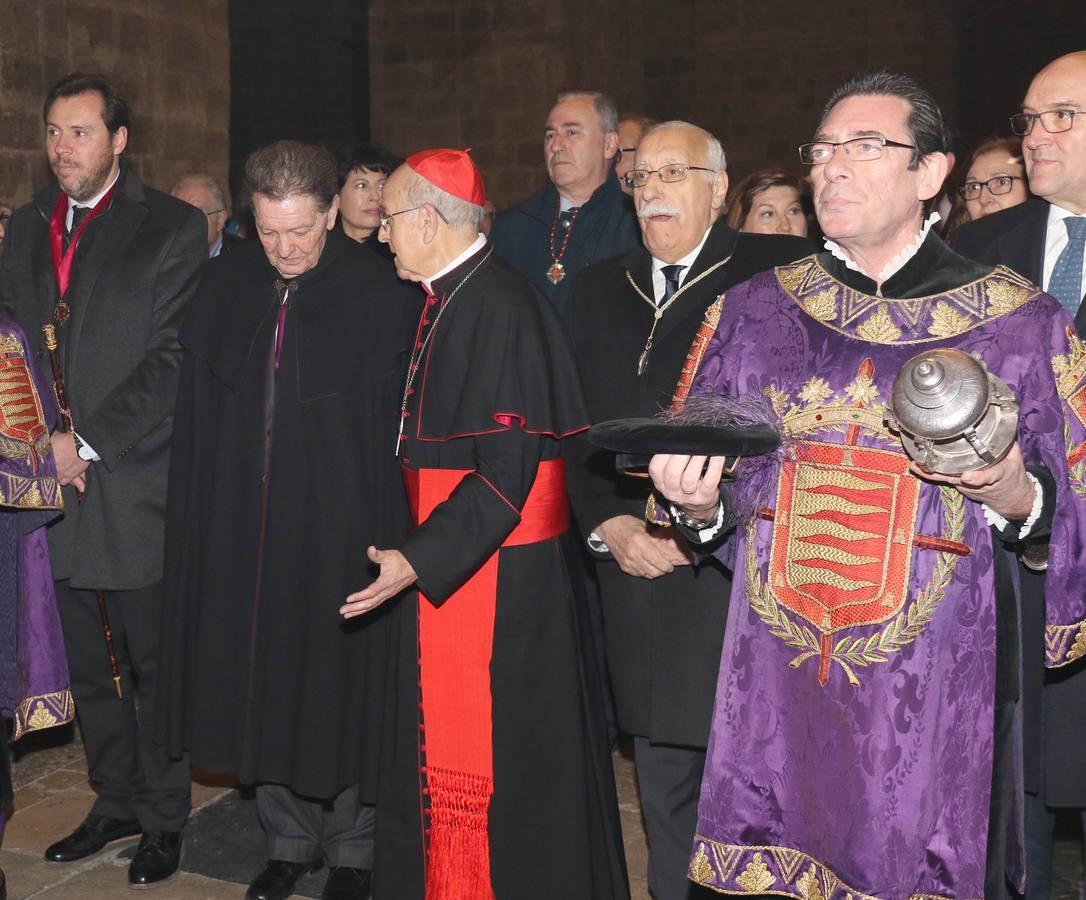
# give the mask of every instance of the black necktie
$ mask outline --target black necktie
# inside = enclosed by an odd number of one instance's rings
[[[680,275],[685,266],[676,264],[662,266],[661,269],[665,279],[665,287],[663,297],[660,304],[666,303],[675,293],[678,289],[680,284]]]
[[[92,207],[82,206],[73,206],[72,213],[71,227],[65,232],[64,239],[64,252],[68,249],[72,237],[76,232],[83,221],[92,211]]]

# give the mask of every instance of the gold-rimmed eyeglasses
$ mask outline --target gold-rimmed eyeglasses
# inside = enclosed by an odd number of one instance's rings
[[[382,210],[378,216],[379,228],[387,229],[391,227],[392,221],[394,217],[418,210],[430,204],[422,204],[418,206],[390,213],[386,211]],[[442,221],[448,224],[448,221],[438,208],[431,206]]]
[[[634,169],[622,176],[626,186],[632,189],[644,188],[653,174],[657,174],[661,182],[668,183],[674,183],[684,180],[690,171],[701,171],[716,174],[717,170],[705,167],[682,164],[670,164],[653,170],[643,169]]]

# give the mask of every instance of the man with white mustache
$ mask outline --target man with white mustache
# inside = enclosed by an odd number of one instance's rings
[[[602,599],[606,648],[620,730],[633,735],[643,811],[649,838],[649,882],[656,900],[682,900],[707,893],[685,879],[731,582],[725,569],[715,564],[692,568],[688,543],[673,528],[650,526],[643,519],[649,484],[615,472],[613,458],[577,438],[570,467],[571,497],[580,530],[594,554]],[[584,269],[575,279],[571,301],[571,329],[592,421],[654,414],[670,404],[687,354],[707,307],[724,291],[759,272],[813,253],[813,246],[801,238],[736,233],[721,217],[728,185],[723,148],[711,134],[688,122],[666,122],[648,130],[637,148],[633,169],[628,173],[644,245]]]

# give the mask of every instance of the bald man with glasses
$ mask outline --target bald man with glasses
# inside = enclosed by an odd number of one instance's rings
[[[1086,261],[1086,50],[1056,58],[1033,79],[1019,113],[1010,118],[1011,132],[1022,137],[1022,152],[1033,200],[961,226],[952,245],[960,254],[985,263],[1007,265],[1056,297],[1073,318],[1078,337],[1086,336]],[[1086,733],[1082,711],[1086,706],[1086,675],[1081,664],[1057,673],[1046,672],[1043,664],[1045,649],[1045,573],[1023,565],[1020,570],[1023,598],[1024,681],[1023,688],[1028,896],[1033,900],[1050,898],[1056,809],[1074,810],[1086,823],[1086,769],[1079,759]]]

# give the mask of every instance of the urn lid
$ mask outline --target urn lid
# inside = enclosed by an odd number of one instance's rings
[[[937,440],[958,435],[978,422],[984,415],[990,402],[988,373],[982,363],[963,351],[941,347],[912,358],[902,369],[892,387],[892,410],[902,429],[913,434]]]

